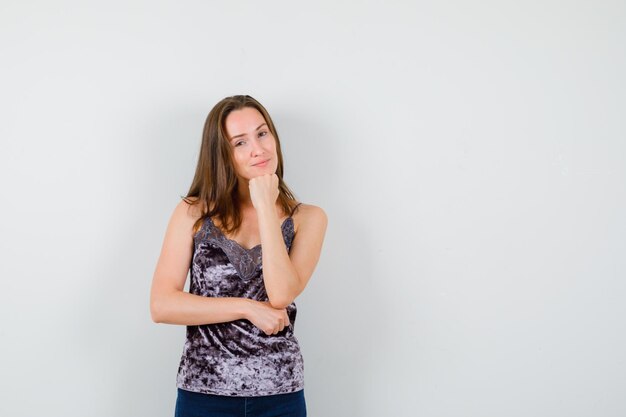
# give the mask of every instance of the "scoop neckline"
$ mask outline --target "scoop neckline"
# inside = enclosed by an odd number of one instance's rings
[[[208,217],[209,222],[210,222],[212,227],[216,229],[222,238],[235,244],[239,247],[245,251],[250,252],[255,250],[261,247],[261,243],[258,244],[250,248],[247,248],[243,246],[237,241],[226,236],[219,227],[216,226],[210,217]],[[284,226],[290,218],[293,222],[292,214],[282,221],[281,226],[281,232],[284,228]]]

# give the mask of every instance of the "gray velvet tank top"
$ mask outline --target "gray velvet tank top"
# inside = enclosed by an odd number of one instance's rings
[[[229,322],[203,325],[187,326],[185,343],[177,375],[177,387],[194,392],[232,396],[260,396],[294,392],[304,388],[304,365],[299,345],[294,333],[294,328],[297,308],[294,302],[286,308],[291,324],[276,335],[267,335],[247,320],[242,319]],[[246,249],[227,237],[207,218],[194,237],[194,248],[191,265],[190,293],[208,297],[244,297],[259,301],[268,301],[263,279],[262,260],[262,249],[260,244],[250,249]],[[294,236],[293,212],[283,221],[281,228],[286,248],[289,253]]]

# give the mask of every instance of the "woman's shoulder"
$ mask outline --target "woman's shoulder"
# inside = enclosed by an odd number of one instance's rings
[[[323,227],[325,228],[328,220],[327,216],[325,212],[321,207],[311,204],[299,203],[293,215],[294,224],[294,228],[296,232],[304,224]]]
[[[182,213],[184,212],[186,216],[187,216],[196,220],[201,217],[206,211],[204,208],[206,204],[197,197],[183,197],[177,206],[176,210]]]
[[[205,213],[204,208],[204,203],[200,201],[198,197],[183,197],[175,207],[172,217],[176,223],[181,225],[185,230],[189,230],[192,236],[200,229],[201,225],[198,221],[203,215]]]
[[[316,205],[299,202],[298,204],[297,202],[297,208],[295,211],[294,215],[298,213],[304,214],[305,216],[309,216],[313,215],[314,216],[325,215],[325,214],[324,210],[320,207]]]

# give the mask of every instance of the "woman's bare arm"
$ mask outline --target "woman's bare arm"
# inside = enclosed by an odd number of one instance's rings
[[[183,290],[185,284],[193,251],[193,225],[200,215],[197,206],[192,207],[182,200],[176,207],[170,219],[166,232],[160,255],[153,278],[150,299],[150,309],[152,320],[157,323],[188,325],[195,325],[225,322],[248,317],[251,300],[242,298],[211,298],[188,293]]]
[[[261,208],[257,210],[263,250],[262,254],[263,274],[264,283],[271,305],[276,308],[285,308],[304,290],[319,260],[328,221],[324,210],[314,205],[302,205],[298,230],[296,232],[289,254],[286,249],[276,211],[265,208]]]

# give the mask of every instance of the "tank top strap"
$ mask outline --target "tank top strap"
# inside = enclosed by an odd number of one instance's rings
[[[292,210],[289,216],[290,217],[292,217],[294,213],[298,206],[299,206],[303,203],[298,203]]]

